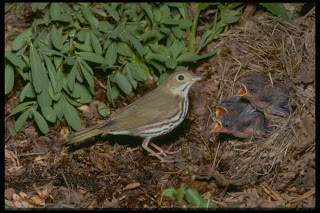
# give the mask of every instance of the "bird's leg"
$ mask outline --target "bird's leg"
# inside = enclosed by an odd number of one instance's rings
[[[167,156],[165,151],[158,146],[152,142],[149,142],[151,146],[152,146],[160,152],[157,154],[162,154],[166,157]]]
[[[142,146],[143,148],[154,156],[158,158],[160,161],[165,162],[169,162],[160,156],[160,155],[156,153],[148,147],[148,144],[151,138],[147,138],[149,137],[145,138],[142,144]],[[158,147],[160,150],[158,151],[162,150],[163,153],[163,150],[159,147]]]

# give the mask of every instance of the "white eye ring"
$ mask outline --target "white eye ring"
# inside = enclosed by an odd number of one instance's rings
[[[177,76],[177,79],[181,81],[184,80],[184,75],[181,74]]]

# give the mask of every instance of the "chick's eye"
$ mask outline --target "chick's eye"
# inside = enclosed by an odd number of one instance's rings
[[[183,75],[179,75],[178,78],[178,80],[182,80],[180,81],[184,80],[184,76]]]
[[[249,89],[252,91],[256,90],[252,87]]]

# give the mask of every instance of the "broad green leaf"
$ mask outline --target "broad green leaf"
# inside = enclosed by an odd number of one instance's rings
[[[102,4],[107,11],[112,17],[114,20],[118,22],[120,19],[118,12],[113,8],[106,4],[102,3]]]
[[[114,76],[114,78],[116,82],[122,91],[126,93],[126,94],[130,94],[132,91],[132,87],[130,83],[126,77],[122,73],[118,72],[116,72]]]
[[[14,71],[13,67],[9,64],[7,64],[5,70],[5,94],[7,94],[12,90],[14,83]]]
[[[53,104],[53,107],[58,119],[61,120],[64,114],[65,110],[66,100],[65,101],[64,95],[61,95],[59,100]]]
[[[105,33],[110,34],[115,27],[115,26],[106,21],[99,21],[99,30]]]
[[[42,19],[37,19],[35,20],[34,20],[31,26],[31,28],[33,28],[39,25],[46,24],[50,23],[49,22],[48,20]]]
[[[192,26],[192,22],[190,20],[184,19],[180,19],[179,21],[178,19],[179,27],[179,28],[184,29],[186,29]]]
[[[57,56],[53,56],[55,68],[58,69],[59,69],[60,66],[62,62],[63,58],[64,57]]]
[[[37,99],[38,103],[41,107],[51,106],[52,104],[52,100],[49,93],[49,80],[46,75],[46,77],[44,79],[43,84],[43,88],[41,92],[37,95]]]
[[[60,15],[56,18],[52,19],[52,21],[57,21],[68,22],[72,21],[72,16],[71,15],[67,13],[64,13]]]
[[[9,131],[12,137],[13,135],[13,138],[16,134],[17,136],[17,132],[13,129],[9,127]]]
[[[8,117],[12,116],[21,111],[31,106],[27,106],[29,105],[34,104],[37,102],[33,101],[27,101],[29,102],[24,102],[16,106],[15,107],[10,113],[8,116]]]
[[[57,75],[56,70],[53,65],[51,59],[50,60],[47,56],[43,55],[43,56],[45,60],[46,64],[50,79],[51,82],[54,90],[55,92],[59,92],[57,90],[58,87],[57,86],[58,83],[57,80]]]
[[[90,8],[91,11],[95,13],[104,17],[106,17],[107,16],[105,12],[102,10],[95,8]]]
[[[67,64],[71,66],[72,64],[73,66],[76,60],[72,57],[66,57],[65,60]]]
[[[56,121],[56,113],[52,107],[50,106],[46,107],[41,107],[41,111],[45,119],[53,123]]]
[[[182,39],[182,37],[183,31],[178,27],[172,27],[172,29],[171,27],[172,31],[176,38],[181,39]]]
[[[76,72],[78,72],[78,65],[77,60],[76,62],[72,68],[68,76],[68,86],[71,91],[75,90],[74,89],[75,80]]]
[[[170,51],[173,58],[174,59],[176,59],[179,55],[181,53],[182,49],[177,39],[175,39],[169,49],[169,51]]]
[[[15,53],[16,56],[20,56],[24,54],[25,51],[28,46],[29,45],[25,45],[25,46],[21,48],[18,52]]]
[[[259,3],[263,6],[273,14],[277,16],[279,16],[285,20],[285,21],[290,22],[291,20],[292,15],[291,13],[286,11],[283,3]]]
[[[133,53],[130,47],[125,43],[121,42],[117,42],[117,48],[116,48],[118,53],[125,56],[132,57],[133,55]]]
[[[51,39],[53,45],[55,45],[53,46],[59,50],[61,50],[61,49],[63,45],[62,36],[62,28],[58,29],[53,25],[52,27],[51,34]]]
[[[168,76],[170,75],[166,72],[165,72],[161,74],[159,78],[157,83],[158,85],[162,83],[167,77]]]
[[[91,94],[85,86],[81,84],[77,83],[75,83],[75,86],[73,91],[72,92],[72,96],[77,98],[81,98],[79,100],[79,102],[83,104],[85,103],[89,103],[91,100],[92,96]]]
[[[114,65],[116,61],[117,57],[117,43],[114,41],[113,41],[110,46],[109,46],[105,56],[106,62],[109,66]]]
[[[15,130],[16,132],[20,131],[23,126],[25,123],[27,119],[32,108],[29,108],[29,109],[22,113],[15,123]]]
[[[102,51],[102,49],[100,43],[98,39],[92,32],[91,30],[90,33],[92,46],[94,50],[97,55],[101,55]]]
[[[81,121],[77,111],[70,103],[66,101],[65,104],[65,108],[64,115],[68,123],[73,129],[77,131],[80,130],[81,126]]]
[[[59,3],[51,3],[49,11],[50,11],[50,16],[51,14],[52,19],[57,19],[61,14],[61,9]]]
[[[54,55],[65,57],[63,54],[57,51],[51,49],[41,48],[40,47],[41,52],[42,52],[49,56]]]
[[[139,41],[145,41],[149,38],[157,35],[160,33],[158,30],[151,29],[153,30],[150,30],[142,34],[142,35],[139,39]]]
[[[99,54],[99,56],[94,53],[88,52],[79,52],[77,53],[82,59],[93,62],[100,64],[106,64],[106,60],[101,56]]]
[[[174,69],[177,65],[177,61],[171,58],[169,58],[166,62],[166,66],[171,69]]]
[[[89,72],[85,67],[86,66],[83,66],[80,62],[81,69],[84,76],[90,87],[93,89],[94,85],[94,81],[92,76]]]
[[[171,197],[175,198],[177,193],[176,189],[172,187],[166,189],[162,192],[161,196],[170,197]]]
[[[140,3],[141,6],[146,13],[150,20],[153,25],[153,23],[154,21],[152,9],[152,5],[148,3]]]
[[[126,73],[126,77],[129,81],[134,89],[136,89],[137,85],[138,84],[136,80],[133,79],[131,71],[128,64],[126,64],[124,68],[124,72]]]
[[[86,31],[85,30],[81,30],[77,33],[77,37],[79,41],[84,42],[86,37]]]
[[[146,81],[149,75],[149,71],[148,67],[144,64],[137,62],[133,63],[133,65],[134,69],[131,69],[132,73],[132,75],[136,80],[140,81],[142,81],[136,78],[136,75],[137,73],[139,77],[144,81]]]
[[[179,25],[179,22],[178,21],[171,18],[163,18],[162,20],[161,18],[161,23],[165,24],[166,25]]]
[[[51,98],[52,99],[56,101],[59,100],[60,96],[61,96],[61,92],[60,91],[56,93],[57,92],[53,92],[55,91],[53,90],[51,82],[49,82],[49,87],[48,91]],[[61,82],[60,83],[61,85]]]
[[[108,108],[106,104],[105,103],[101,103],[98,107],[98,110],[100,114],[104,117],[106,117],[108,114]]]
[[[37,12],[37,10],[41,10],[45,8],[48,4],[49,3],[31,3],[32,10],[33,12]]]
[[[75,41],[73,41],[74,46],[78,49],[86,52],[92,52],[92,47],[88,44],[82,44]]]
[[[111,38],[116,39],[117,39],[119,35],[123,29],[123,25],[121,24],[119,24],[112,32],[110,35]]]
[[[213,56],[217,51],[217,49],[216,49],[212,51],[202,55],[198,55],[194,53],[187,52],[180,55],[177,59],[178,62],[187,61],[192,61],[199,60],[204,58]]]
[[[43,83],[45,76],[46,75],[45,70],[42,64],[39,56],[33,45],[31,43],[30,48],[30,64],[31,68],[32,80],[33,85],[36,92],[39,93],[42,91],[43,87]]]
[[[13,43],[13,46],[12,47],[14,51],[18,51],[19,50],[26,45],[27,42],[31,40],[32,33],[32,29],[30,28],[28,29],[22,33],[17,36]]]
[[[26,98],[24,97],[28,97],[32,98],[36,97],[36,94],[31,83],[29,82],[23,89],[20,94],[19,100],[21,101],[19,102],[24,102],[22,101]]]
[[[226,10],[223,10],[221,17],[221,21],[225,23],[230,24],[234,23],[238,21],[240,17],[240,13],[238,11],[234,10],[224,9]]]
[[[185,186],[181,186],[177,191],[177,197],[176,195],[177,200],[181,200],[179,201],[183,200],[184,194],[185,196],[185,191],[187,187]]]
[[[126,36],[130,41],[133,45],[134,47],[138,52],[140,56],[143,56],[144,52],[143,46],[142,45],[139,41],[139,40],[135,38],[135,37],[128,33],[125,34]]]
[[[99,21],[93,16],[92,15],[88,7],[86,6],[82,6],[81,9],[85,18],[90,24],[92,27],[97,28],[98,28],[99,24]]]
[[[23,69],[26,65],[24,61],[19,57],[12,53],[7,50],[6,52],[5,50],[5,56],[13,65],[17,66],[21,69]]]
[[[80,59],[80,63],[85,67],[87,71],[90,71],[88,72],[92,75],[94,75],[93,72],[92,68],[83,60]]]
[[[47,134],[48,132],[48,125],[44,118],[43,117],[40,113],[34,110],[32,110],[32,112],[34,116],[36,122],[38,126],[42,133]]]
[[[189,203],[196,206],[200,206],[201,202],[202,198],[203,199],[196,190],[192,189],[187,189],[185,193],[185,197],[188,202]]]

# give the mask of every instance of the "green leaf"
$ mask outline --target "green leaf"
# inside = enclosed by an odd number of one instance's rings
[[[182,39],[182,37],[183,31],[178,27],[172,27],[172,29],[171,27],[172,31],[176,38],[181,39]]]
[[[45,8],[48,4],[49,3],[31,3],[32,10],[33,12],[37,12],[37,10],[41,10]]]
[[[118,53],[125,56],[132,57],[133,55],[133,53],[130,47],[125,43],[121,42],[117,42],[117,47],[116,49]]]
[[[34,104],[37,102],[33,101],[27,101],[29,102],[24,102],[16,106],[15,107],[10,113],[8,116],[8,117],[12,116],[21,111],[31,106],[27,106],[29,105]]]
[[[41,107],[41,111],[45,119],[53,123],[56,121],[56,113],[52,107],[50,106],[46,107]]]
[[[57,21],[68,22],[72,21],[72,16],[71,15],[67,13],[62,13],[64,14],[60,14],[57,18],[52,19],[52,21]]]
[[[179,25],[179,22],[178,21],[171,18],[163,18],[162,20],[161,18],[161,23],[165,24],[166,25]]]
[[[183,200],[183,198],[185,195],[185,191],[187,187],[185,186],[181,186],[177,191],[177,197],[176,195],[177,200]]]
[[[74,46],[78,49],[86,52],[92,52],[92,47],[88,44],[82,44],[75,41],[73,41]]]
[[[152,23],[154,22],[152,9],[152,5],[148,3],[140,3],[141,6],[144,11],[145,11],[151,22]]]
[[[53,56],[55,68],[58,69],[59,69],[60,66],[62,62],[63,58],[64,57],[54,56]]]
[[[51,34],[51,39],[53,46],[59,50],[61,50],[62,46],[63,46],[62,35],[62,28],[58,29],[53,25],[52,27]]]
[[[292,15],[291,13],[286,11],[283,3],[260,3],[260,4],[273,14],[277,16],[279,16],[285,20],[285,21],[290,22],[291,20]]]
[[[171,58],[169,58],[166,62],[166,66],[171,69],[174,69],[177,65],[177,61]]]
[[[39,56],[33,45],[31,43],[30,48],[30,64],[31,68],[32,80],[33,85],[36,92],[39,93],[42,91],[43,87],[43,83],[45,76],[46,75],[45,70],[42,64]]]
[[[196,206],[200,206],[201,202],[202,198],[203,199],[196,190],[192,189],[187,189],[185,193],[185,197],[188,203],[189,203]]]
[[[138,52],[140,56],[143,56],[144,53],[144,49],[142,45],[139,41],[139,40],[135,38],[135,37],[128,33],[125,34],[126,36],[130,41],[133,45],[134,47]]]
[[[86,52],[79,52],[77,53],[82,59],[93,62],[100,64],[106,64],[106,60],[100,55],[94,54],[96,53]]]
[[[238,11],[234,10],[225,9],[225,11],[224,9],[221,15],[221,21],[225,23],[230,24],[237,22],[240,18],[240,13]]]
[[[21,101],[19,102],[24,102],[22,101],[26,98],[24,97],[28,97],[32,98],[36,97],[36,94],[31,83],[29,82],[23,89],[20,94],[19,100]]]
[[[16,132],[20,131],[23,126],[25,123],[27,119],[32,108],[30,108],[27,110],[23,113],[22,113],[15,123],[15,130]]]
[[[68,76],[68,87],[69,87],[72,92],[74,89],[75,80],[76,72],[78,72],[78,65],[77,60],[76,62],[72,68]]]
[[[114,41],[113,41],[110,46],[109,46],[105,56],[106,62],[110,67],[112,65],[115,64],[117,57],[117,43]]]
[[[101,55],[102,51],[102,49],[98,39],[97,38],[92,32],[91,30],[90,32],[91,38],[91,42],[94,50],[97,55]]]
[[[157,84],[159,85],[170,75],[166,72],[165,72],[161,74],[158,80]]]
[[[12,90],[14,83],[14,71],[13,67],[9,64],[7,64],[5,70],[5,94],[7,94]]]
[[[129,66],[129,64],[126,64],[124,68],[124,72],[126,73],[126,77],[129,81],[134,89],[136,89],[137,85],[138,84],[136,80],[134,80],[130,69]]]
[[[90,8],[91,11],[101,16],[106,17],[107,16],[105,12],[102,10],[95,8]]]
[[[69,102],[65,102],[65,110],[64,115],[69,125],[71,125],[72,128],[77,131],[80,130],[81,126],[81,121],[77,111]]]
[[[51,98],[52,99],[56,101],[59,100],[60,96],[61,96],[61,92],[60,91],[55,93],[52,87],[52,85],[50,81],[49,83],[49,87],[48,91]]]
[[[19,50],[26,45],[27,42],[31,40],[32,33],[32,29],[30,28],[28,29],[22,33],[17,36],[13,43],[13,46],[12,47],[14,51],[18,51]]]
[[[110,77],[108,77],[107,82],[107,97],[109,101],[110,102],[111,102],[114,107],[114,99],[113,101],[114,97],[112,91],[110,80]]]
[[[47,134],[48,132],[48,125],[47,123],[43,117],[40,113],[34,110],[32,109],[34,108],[31,108],[36,122],[38,126],[42,133]]]
[[[16,134],[17,136],[17,132],[13,129],[9,127],[9,131],[12,137],[13,135],[13,138]]]
[[[51,3],[49,11],[50,11],[50,16],[51,14],[52,19],[54,19],[58,18],[61,14],[61,9],[59,3]]]
[[[106,117],[108,114],[108,108],[106,104],[105,103],[101,103],[98,107],[98,110],[100,114],[104,117]]]
[[[63,54],[54,50],[45,48],[40,48],[41,52],[42,52],[49,56],[54,55],[65,57]]]
[[[180,19],[179,21],[178,19],[179,27],[179,28],[184,29],[186,29],[192,26],[192,22],[190,20],[186,19]]]
[[[126,94],[130,94],[132,91],[132,87],[130,83],[126,77],[122,73],[118,72],[116,72],[114,76],[114,78],[116,82],[122,91],[126,93]]]
[[[170,197],[174,197],[175,198],[177,193],[176,189],[172,187],[166,189],[162,192],[161,196]]]
[[[173,58],[174,59],[176,59],[178,57],[182,50],[181,45],[180,45],[178,40],[176,39],[175,39],[172,44],[169,48],[169,52],[170,51]]]
[[[90,93],[87,88],[83,85],[78,83],[75,83],[75,85],[74,90],[73,90],[71,95],[74,97],[80,98],[79,101],[80,103],[85,104],[83,103],[88,103],[90,102],[92,97]]]
[[[88,7],[86,6],[82,6],[81,8],[82,12],[86,19],[90,24],[92,27],[97,28],[98,28],[99,24],[99,21],[93,16],[92,15]]]
[[[114,20],[118,22],[120,19],[118,12],[113,8],[106,4],[102,3],[102,4],[107,11],[112,17]]]
[[[80,59],[80,63],[85,67],[87,71],[89,71],[90,74],[93,75],[93,71],[91,67],[83,60]]]
[[[89,85],[92,89],[93,90],[94,85],[94,81],[92,76],[86,68],[87,67],[83,66],[80,62],[80,66],[83,74],[85,78]]]
[[[54,91],[57,92],[58,92],[57,89],[58,89],[57,85],[58,85],[57,79],[57,75],[56,70],[53,65],[51,59],[50,60],[47,56],[43,55],[44,58],[46,63],[47,69],[49,74],[50,80],[53,86]]]
[[[23,69],[26,65],[24,61],[19,57],[12,53],[7,50],[5,52],[5,56],[13,65],[17,66],[21,69],[23,70]]]
[[[209,57],[213,56],[217,51],[217,49],[216,49],[212,51],[202,55],[198,55],[194,53],[187,52],[180,55],[177,59],[178,62],[187,61],[193,61],[198,60]]]
[[[141,79],[144,81],[146,81],[149,75],[149,70],[147,66],[146,65],[139,62],[134,62],[133,65],[133,69],[131,69],[133,78],[134,78],[139,81],[141,81]]]
[[[37,100],[39,104],[41,107],[50,106],[52,105],[52,100],[49,93],[49,80],[46,75],[46,78],[44,78],[43,85],[43,89],[40,94],[37,95]]]
[[[58,119],[61,120],[64,114],[65,110],[66,100],[65,101],[64,95],[61,95],[59,100],[53,104],[53,107]]]

